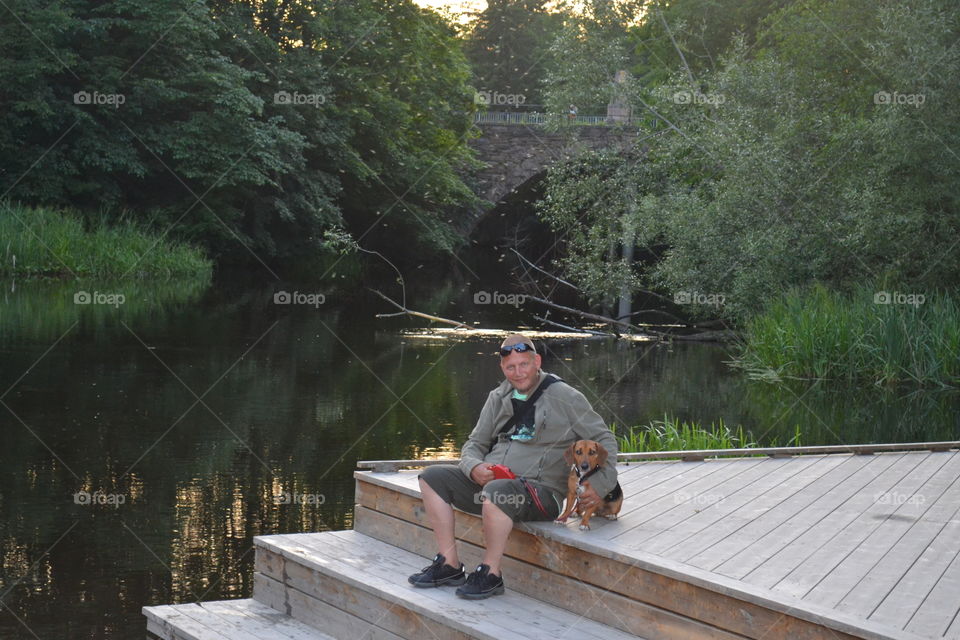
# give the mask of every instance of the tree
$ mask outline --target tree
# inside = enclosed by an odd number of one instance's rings
[[[953,286],[960,280],[960,258],[955,239],[960,231],[956,180],[960,159],[949,151],[957,146],[958,112],[945,106],[956,102],[958,87],[949,80],[960,71],[960,53],[956,49],[958,9],[938,0],[905,5],[846,0],[839,2],[805,2],[789,8],[759,36],[766,46],[754,51],[742,41],[721,58],[717,73],[702,72],[692,88],[687,69],[678,67],[669,81],[655,90],[651,105],[670,126],[646,142],[651,146],[641,164],[628,157],[607,159],[602,165],[560,169],[548,175],[548,215],[557,228],[577,236],[579,219],[587,220],[592,242],[572,242],[566,263],[570,276],[600,296],[615,282],[658,287],[667,294],[699,293],[724,301],[724,307],[689,307],[693,316],[720,313],[739,319],[753,313],[787,287],[821,281],[840,288],[884,278],[914,287]],[[616,174],[616,185],[634,184],[642,205],[630,210],[623,203],[577,199],[585,185]],[[647,231],[637,240],[658,257],[653,263],[624,264],[610,257],[609,247],[630,227]]]
[[[360,238],[387,210],[411,240],[400,251],[451,249],[457,236],[437,210],[473,200],[457,172],[472,159],[465,142],[469,128],[469,72],[447,24],[408,1],[359,0],[343,3],[296,1],[161,0],[154,2],[71,0],[44,8],[24,0],[10,0],[7,11],[18,19],[0,22],[0,194],[32,203],[120,213],[125,211],[179,237],[197,240],[222,259],[271,262],[308,259],[322,250],[325,231],[347,228]],[[372,236],[396,239],[395,230],[372,230]]]
[[[465,38],[464,49],[474,71],[474,83],[479,91],[507,96],[520,96],[524,104],[543,104],[542,85],[548,48],[562,24],[565,15],[559,12],[548,12],[546,0],[490,0],[483,11],[477,16]]]

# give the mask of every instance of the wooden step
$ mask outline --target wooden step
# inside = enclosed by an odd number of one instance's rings
[[[681,562],[648,553],[615,540],[635,516],[629,514],[618,522],[599,521],[591,532],[581,532],[574,526],[558,526],[551,523],[527,523],[518,525],[510,535],[504,561],[505,576],[515,575],[511,588],[602,622],[634,634],[639,627],[650,640],[673,640],[750,638],[758,640],[779,637],[800,640],[917,640],[917,636],[843,612],[792,598]],[[357,472],[357,504],[354,521],[355,530],[427,557],[436,552],[413,472]],[[806,484],[815,478],[832,481],[832,474],[847,457],[825,457],[807,479],[806,460],[797,461],[804,469],[777,471],[790,460],[720,461],[709,463],[647,463],[622,474],[625,482],[636,476],[648,495],[666,505],[660,510],[688,510],[691,523],[699,514],[698,506],[675,501],[676,493],[709,494],[726,478],[759,478],[775,490],[779,487],[751,468],[761,461],[771,473],[793,473]],[[455,532],[464,558],[475,558],[484,542],[480,517],[455,511]],[[851,459],[847,475],[862,462],[858,459]],[[724,503],[724,509],[734,509],[738,503],[732,499]],[[646,480],[653,468],[656,481]],[[738,464],[737,469],[726,471],[729,464]]]
[[[164,640],[333,640],[333,637],[252,599],[144,607],[142,610],[147,619],[147,631]]]
[[[362,619],[388,634],[380,637],[461,639],[476,638],[491,640],[528,640],[564,637],[610,640],[642,638],[524,595],[513,589],[510,576],[505,574],[506,594],[475,602],[457,597],[453,587],[419,589],[408,584],[407,577],[429,564],[424,558],[355,531],[338,531],[315,534],[295,534],[254,538],[257,550],[254,598],[278,610],[286,610],[295,618],[311,623],[312,609],[322,602]]]

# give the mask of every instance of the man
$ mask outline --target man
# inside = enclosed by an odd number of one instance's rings
[[[506,338],[500,348],[500,367],[506,379],[488,395],[475,428],[462,448],[460,465],[436,465],[425,468],[418,478],[424,505],[439,550],[432,564],[408,579],[416,587],[459,586],[456,595],[476,600],[505,592],[500,563],[513,522],[555,519],[561,512],[569,469],[562,453],[579,439],[598,440],[610,454],[606,465],[590,477],[591,487],[579,497],[586,507],[596,503],[616,486],[616,439],[582,394],[558,378],[540,370],[541,358],[530,339],[517,333]],[[485,551],[480,565],[467,577],[459,560],[454,539],[454,507],[482,516]],[[518,478],[514,479],[495,479],[493,465],[507,466]]]

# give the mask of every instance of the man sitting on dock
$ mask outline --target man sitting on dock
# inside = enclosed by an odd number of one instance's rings
[[[616,439],[582,393],[555,376],[541,371],[541,359],[530,338],[516,333],[505,338],[500,348],[500,367],[506,379],[488,395],[475,428],[463,446],[459,465],[438,465],[426,467],[419,477],[423,503],[439,549],[431,565],[408,579],[416,587],[458,586],[456,595],[476,600],[505,592],[500,563],[514,522],[556,519],[561,511],[570,469],[562,454],[576,440],[596,440],[610,453],[606,464],[591,476],[591,486],[579,498],[585,508],[597,503],[616,486]],[[455,547],[453,507],[482,516],[485,548],[481,564],[467,577]],[[513,480],[503,466],[516,476]]]

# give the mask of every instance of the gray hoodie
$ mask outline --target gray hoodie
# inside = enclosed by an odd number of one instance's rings
[[[495,444],[493,436],[513,414],[511,399],[513,388],[507,379],[490,392],[475,427],[461,451],[460,468],[468,478],[473,468],[480,463],[503,464],[511,469],[516,475],[537,481],[563,494],[567,492],[567,479],[571,466],[563,459],[563,453],[571,444],[581,439],[598,441],[609,453],[605,466],[591,476],[589,482],[600,496],[604,496],[615,487],[617,480],[616,462],[617,446],[616,438],[582,393],[565,383],[559,382],[548,387],[536,402],[535,419],[536,431],[531,441],[513,441],[502,433]],[[541,383],[546,373],[540,370],[537,386]]]

